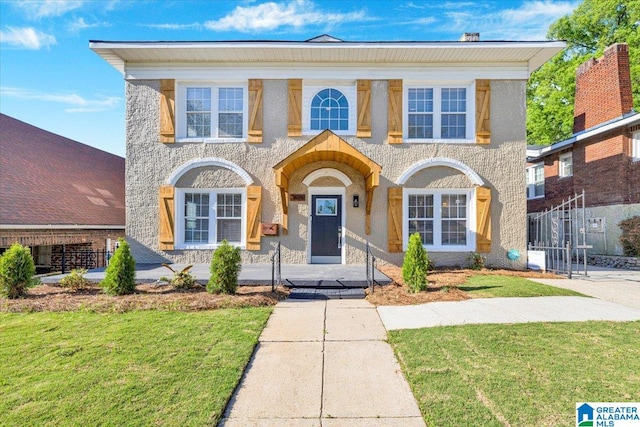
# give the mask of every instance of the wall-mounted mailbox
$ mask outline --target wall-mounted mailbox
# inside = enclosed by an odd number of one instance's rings
[[[278,236],[279,232],[279,225],[276,223],[262,223],[261,226],[262,235],[265,236]]]

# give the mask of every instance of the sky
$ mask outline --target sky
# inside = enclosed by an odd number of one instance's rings
[[[122,75],[89,48],[89,40],[114,41],[161,41],[280,40],[303,41],[326,33],[345,41],[456,41],[465,32],[480,32],[480,40],[545,40],[548,26],[580,5],[578,0],[481,0],[476,1],[432,0],[285,0],[281,1],[245,0],[232,1],[214,0],[181,0],[171,1],[135,0],[0,0],[0,112],[46,130],[121,156],[125,157],[125,117],[124,82]]]

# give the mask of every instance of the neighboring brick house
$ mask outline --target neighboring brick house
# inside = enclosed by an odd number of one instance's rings
[[[525,184],[521,168],[525,150],[525,92],[528,75],[563,48],[564,41],[524,42],[478,41],[477,34],[457,42],[345,42],[326,35],[306,41],[136,42],[91,41],[90,47],[124,75],[127,107],[127,237],[138,262],[209,262],[214,248],[224,239],[241,247],[244,263],[269,263],[275,242],[282,241],[282,263],[364,263],[366,241],[381,262],[401,265],[409,234],[418,232],[436,265],[468,265],[471,252],[485,253],[489,265],[523,269],[526,260],[509,261],[505,254],[511,249],[526,251],[526,202],[521,190]]]
[[[606,49],[603,56],[583,63],[576,71],[576,93],[574,111],[574,133],[572,137],[547,147],[530,147],[527,151],[527,179],[528,211],[531,216],[559,204],[576,194],[585,193],[586,241],[594,247],[589,251],[595,254],[622,255],[622,248],[619,241],[620,231],[618,224],[621,220],[640,214],[640,115],[633,110],[628,48],[627,44],[615,44]]]
[[[63,245],[67,252],[91,249],[105,249],[107,239],[116,239],[124,236],[125,213],[124,198],[124,159],[120,157],[43,130],[0,113],[0,253],[16,242],[30,247],[39,272],[60,271]],[[74,267],[70,259],[67,266]]]

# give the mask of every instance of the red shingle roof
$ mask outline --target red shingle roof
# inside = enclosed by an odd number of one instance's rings
[[[0,225],[94,225],[125,226],[125,159],[38,128],[0,113]]]

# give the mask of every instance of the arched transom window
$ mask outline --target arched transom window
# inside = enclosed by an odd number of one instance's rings
[[[311,130],[321,130],[328,129],[333,131],[348,130],[349,126],[349,109],[348,100],[342,92],[336,89],[330,88],[319,90],[312,100],[311,105],[311,111],[310,126]]]

